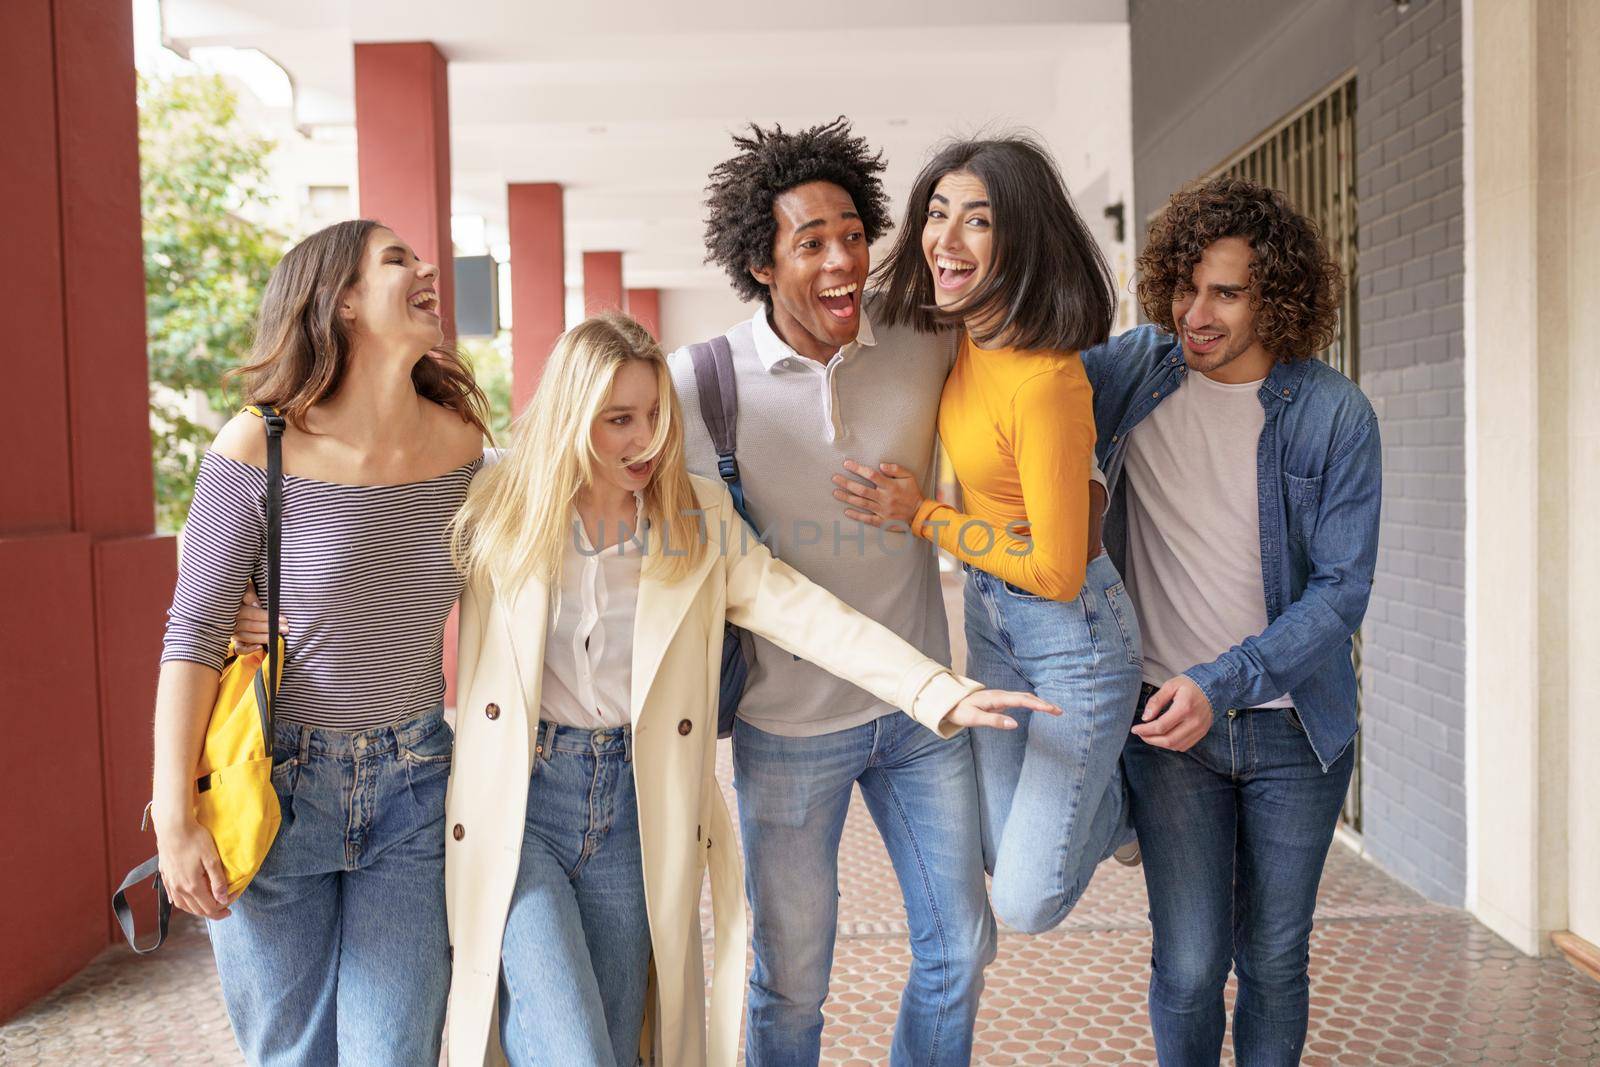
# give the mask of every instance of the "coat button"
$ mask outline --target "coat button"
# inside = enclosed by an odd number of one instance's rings
[[[488,719],[493,720],[499,719],[500,711],[498,705],[494,703],[489,703],[485,709],[485,714]]]
[[[462,840],[464,836],[464,829],[463,825],[458,823],[453,827],[452,834],[453,838],[458,841]]]
[[[693,726],[692,722],[688,719],[682,719],[678,725],[677,730],[680,735],[686,736],[691,733]]]

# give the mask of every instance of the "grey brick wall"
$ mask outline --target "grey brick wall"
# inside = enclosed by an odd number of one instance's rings
[[[1377,576],[1365,631],[1363,808],[1364,842],[1374,859],[1432,898],[1459,905],[1464,897],[1466,858],[1464,731],[1465,433],[1463,315],[1464,273],[1462,35],[1459,0],[1425,0],[1401,15],[1390,0],[1361,0],[1366,11],[1358,44],[1357,169],[1359,208],[1360,382],[1377,409],[1384,438],[1385,497]]]
[[[1181,183],[1211,168],[1353,66],[1357,76],[1359,381],[1379,413],[1385,448],[1385,500],[1377,579],[1364,633],[1363,840],[1372,858],[1430,897],[1457,905],[1464,899],[1466,855],[1464,763],[1464,537],[1463,249],[1461,16],[1459,0],[1414,0],[1402,15],[1392,0],[1251,0],[1219,5],[1182,0],[1130,0],[1136,217],[1140,225]],[[1241,57],[1214,74],[1191,59],[1209,51]]]

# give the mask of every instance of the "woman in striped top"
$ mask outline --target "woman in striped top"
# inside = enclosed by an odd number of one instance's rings
[[[983,847],[994,910],[1009,926],[1029,932],[1047,931],[1065,918],[1086,888],[1098,863],[1126,844],[1125,863],[1135,858],[1120,761],[1139,695],[1141,647],[1137,621],[1117,570],[1100,545],[1091,482],[1096,438],[1090,386],[1078,351],[1106,340],[1116,305],[1109,272],[1048,154],[1030,139],[1011,139],[949,143],[923,170],[913,187],[899,244],[879,272],[886,288],[885,319],[931,329],[944,322],[960,326],[959,354],[941,397],[938,428],[960,484],[965,511],[923,498],[915,480],[852,466],[861,481],[835,477],[847,515],[875,524],[898,519],[960,559],[966,572],[965,617],[969,673],[988,686],[1033,690],[1064,709],[1059,719],[1018,714],[1024,728],[1009,735],[990,730],[974,735]]]
[[[237,1039],[251,1064],[412,1064],[436,1061],[450,973],[443,896],[443,804],[453,738],[441,718],[443,631],[461,584],[450,557],[447,530],[482,459],[484,400],[466,367],[443,342],[435,266],[422,260],[390,229],[365,220],[336,224],[300,242],[275,269],[264,294],[253,358],[241,371],[251,403],[274,405],[285,417],[281,596],[285,615],[292,618],[272,738],[282,826],[260,871],[239,899],[229,899],[214,841],[194,817],[194,771],[242,593],[250,582],[265,588],[265,442],[260,419],[243,413],[225,426],[200,466],[165,640],[156,709],[154,816],[163,882],[178,907],[207,918],[225,1000]]]

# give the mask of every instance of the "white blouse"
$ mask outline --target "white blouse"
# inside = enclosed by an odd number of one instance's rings
[[[596,552],[575,510],[572,517],[573,535],[564,555],[561,581],[551,599],[544,663],[540,718],[581,729],[613,728],[630,724],[632,650],[638,590],[646,535],[642,519],[642,498],[636,494],[635,536]]]

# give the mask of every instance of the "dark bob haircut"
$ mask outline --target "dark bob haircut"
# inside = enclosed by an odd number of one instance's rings
[[[995,323],[973,339],[981,343],[1001,343],[1016,349],[1068,351],[1092,347],[1109,337],[1116,304],[1112,275],[1098,246],[1074,208],[1059,170],[1048,152],[1030,137],[1014,136],[1000,139],[957,141],[942,146],[917,177],[908,196],[905,220],[892,254],[874,272],[874,281],[884,293],[880,317],[890,324],[907,323],[923,332],[967,318]],[[922,238],[930,200],[940,179],[951,173],[968,173],[983,181],[994,216],[991,270],[971,295],[951,309],[936,306],[931,273],[923,255]]]
[[[705,261],[723,267],[741,300],[762,299],[771,307],[770,292],[750,274],[751,269],[771,268],[777,231],[774,200],[790,189],[813,182],[829,182],[842,188],[852,199],[869,245],[892,225],[887,198],[878,175],[885,169],[880,153],[871,152],[864,139],[854,136],[847,120],[842,115],[832,122],[789,134],[776,124],[770,131],[751,124],[749,136],[734,136],[738,153],[717,165],[711,173],[706,198]]]
[[[1191,185],[1177,193],[1150,227],[1147,244],[1139,258],[1138,298],[1146,318],[1169,332],[1177,333],[1172,311],[1173,298],[1191,285],[1193,272],[1208,245],[1230,236],[1244,240],[1253,252],[1250,270],[1256,334],[1264,348],[1284,363],[1311,357],[1332,344],[1343,294],[1343,278],[1315,224],[1293,208],[1283,193],[1240,177],[1222,176]]]

